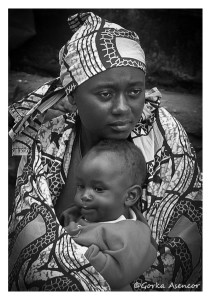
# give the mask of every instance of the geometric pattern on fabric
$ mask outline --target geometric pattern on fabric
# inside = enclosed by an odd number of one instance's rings
[[[159,242],[159,248],[160,258],[163,256],[163,259],[159,259],[153,265],[150,269],[141,276],[138,280],[134,281],[131,285],[134,291],[149,290],[176,290],[185,291],[202,290],[201,279],[201,258],[200,253],[201,241],[200,236],[195,234],[193,237],[193,243],[196,244],[196,239],[198,236],[198,242],[199,246],[198,253],[198,259],[197,264],[193,266],[192,259],[192,254],[184,240],[179,237],[169,237],[169,232],[174,230],[174,227],[179,219],[184,215],[190,219],[192,223],[196,223],[198,228],[198,232],[201,233],[201,201],[181,200],[176,206],[163,236]],[[165,273],[171,273],[172,275],[171,282],[167,280],[162,280],[161,274]],[[184,233],[187,228],[183,228]],[[182,231],[178,234],[182,236]],[[190,230],[189,235],[193,234]],[[163,262],[167,261],[166,266]],[[157,284],[158,282],[162,282],[162,284]]]
[[[130,31],[124,29],[118,30],[111,28],[104,28],[97,36],[97,44],[98,52],[100,56],[102,62],[106,69],[109,68],[125,66],[136,67],[141,69],[145,72],[146,72],[146,68],[145,64],[141,61],[137,59],[128,57],[123,57],[120,55],[121,49],[122,48],[118,49],[118,40],[125,39],[126,39],[127,43],[133,43],[130,41],[135,41],[139,46],[139,40],[137,36],[134,32]],[[140,51],[144,51],[141,48],[140,46]],[[103,53],[104,55],[101,54]]]
[[[61,68],[60,73],[61,82],[68,96],[76,87],[95,75],[110,68],[124,66],[136,67],[142,70],[146,73],[145,57],[144,52],[140,45],[139,39],[136,33],[123,28],[115,23],[112,23],[90,12],[85,13],[80,13],[69,17],[68,21],[70,28],[74,33],[70,40],[61,48],[59,55],[59,60]]]
[[[33,160],[28,155],[28,159],[24,167],[22,180],[17,180],[15,205],[13,214],[10,218],[9,237],[9,261],[10,265],[9,284],[9,290],[29,290],[34,291],[38,290],[67,291],[77,291],[86,290],[95,291],[110,290],[109,286],[99,273],[90,265],[84,255],[83,247],[77,245],[71,237],[59,223],[56,217],[54,209],[49,205],[49,201],[50,194],[42,164],[38,152],[34,152],[35,148],[32,151],[35,156]]]
[[[49,108],[62,99],[65,95],[64,89],[61,85],[60,79],[59,77],[46,83],[40,87],[36,90],[30,93],[24,97],[20,100],[12,104],[9,108],[9,112],[12,116],[14,120],[14,124],[13,128],[9,132],[11,139],[16,141],[16,153],[13,152],[14,155],[23,155],[30,152],[31,147],[37,134],[44,119],[45,114],[46,110],[40,108],[44,106]]]

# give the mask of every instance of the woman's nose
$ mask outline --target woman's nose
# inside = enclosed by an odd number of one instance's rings
[[[122,93],[118,95],[115,99],[113,105],[112,113],[115,114],[121,114],[126,112],[127,113],[130,109],[126,96]]]

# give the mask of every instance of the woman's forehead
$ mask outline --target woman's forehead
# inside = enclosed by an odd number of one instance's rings
[[[94,76],[79,86],[78,89],[82,88],[107,86],[111,86],[111,87],[116,84],[120,84],[122,83],[126,84],[131,85],[139,84],[144,85],[145,81],[145,76],[144,72],[140,69],[131,67],[119,67],[115,68],[109,69],[105,71]]]

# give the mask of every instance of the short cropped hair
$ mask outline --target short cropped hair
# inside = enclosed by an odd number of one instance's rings
[[[105,139],[106,140],[102,140],[91,149],[92,150],[97,152],[95,153],[106,152],[114,153],[116,154],[123,159],[123,168],[125,167],[126,170],[130,170],[131,176],[131,177],[133,184],[138,184],[142,186],[146,178],[146,162],[141,150],[134,144],[131,142],[127,140],[123,140]]]

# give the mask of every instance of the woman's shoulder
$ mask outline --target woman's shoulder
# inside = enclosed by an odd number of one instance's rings
[[[140,120],[136,125],[133,131],[132,138],[145,136],[149,138],[149,137],[153,138],[158,132],[162,134],[164,138],[170,134],[174,132],[182,131],[185,135],[185,131],[183,130],[181,125],[176,118],[171,115],[171,113],[166,110],[162,105],[162,95],[159,90],[155,87],[150,90],[146,90],[145,95],[145,103],[142,114]]]
[[[42,124],[39,131],[37,135],[37,138],[41,144],[42,150],[43,151],[45,152],[50,146],[51,145],[55,145],[58,149],[60,144],[65,144],[65,141],[68,141],[73,133],[75,132],[76,126],[76,113],[66,113],[68,114],[57,116],[59,117],[53,118],[53,119]]]
[[[42,85],[42,86],[31,92],[20,100],[12,104],[9,108],[9,112],[11,116],[11,123],[12,127],[10,130],[9,134],[12,140],[13,146],[13,155],[25,155],[31,152],[31,148],[35,140],[40,133],[41,132],[43,136],[49,132],[51,126],[56,127],[60,126],[62,129],[62,122],[64,127],[66,123],[70,118],[61,116],[44,124],[43,124],[47,111],[63,98],[65,93],[61,85],[59,77],[54,79],[48,82]]]
[[[40,136],[47,134],[51,134],[54,132],[61,133],[70,128],[74,128],[75,127],[76,119],[76,113],[66,113],[68,114],[63,114],[56,117],[43,123],[40,127],[38,134]]]

